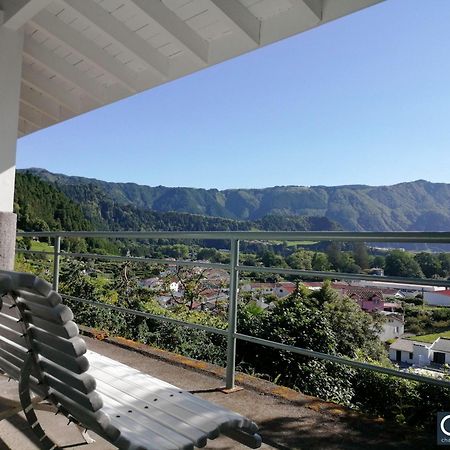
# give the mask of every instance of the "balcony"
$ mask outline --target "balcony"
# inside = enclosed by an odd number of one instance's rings
[[[427,243],[443,245],[450,243],[450,233],[363,233],[329,232],[123,232],[43,232],[39,233],[18,233],[18,237],[47,238],[53,243],[53,251],[17,250],[21,253],[42,255],[52,267],[53,287],[58,290],[61,260],[82,259],[86,261],[105,261],[153,264],[167,266],[225,270],[229,273],[227,317],[228,329],[217,328],[199,323],[187,322],[172,316],[159,315],[114,304],[62,294],[76,311],[84,305],[89,308],[114,311],[120,314],[173,325],[220,336],[226,341],[226,363],[224,368],[186,358],[111,335],[105,342],[89,338],[87,346],[102,354],[109,355],[152,375],[179,386],[250,417],[260,425],[265,448],[363,448],[432,448],[436,436],[396,424],[394,420],[384,420],[331,403],[301,393],[236,371],[236,345],[251,345],[274,351],[332,362],[339,366],[386,375],[388,380],[405,379],[438,388],[448,388],[450,383],[446,378],[425,376],[419,371],[401,371],[392,366],[374,364],[311,348],[301,348],[282,341],[269,340],[253,335],[240,333],[237,324],[240,278],[248,274],[277,274],[305,279],[355,280],[373,282],[374,275],[287,269],[279,267],[247,266],[240,264],[240,243],[250,241],[321,241],[394,243]],[[230,264],[190,260],[161,259],[84,253],[61,252],[61,241],[68,238],[137,239],[141,241],[158,239],[183,240],[221,240],[229,242]],[[450,287],[450,281],[439,279],[416,279],[385,276],[375,278],[386,283],[421,286]],[[223,441],[212,441],[210,448],[240,448],[223,437]],[[237,384],[245,389],[225,395],[219,388],[233,389]],[[1,434],[9,437],[13,421],[1,424],[6,430]],[[104,338],[107,334],[86,328],[91,335]],[[94,448],[109,448],[99,439]],[[12,391],[2,382],[3,392]],[[67,445],[71,445],[77,440],[75,436]],[[444,400],[437,409],[447,404]],[[56,422],[51,421],[49,432],[53,426]],[[55,430],[57,440],[59,424]]]

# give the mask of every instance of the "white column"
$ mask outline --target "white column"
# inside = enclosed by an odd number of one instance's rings
[[[11,31],[0,24],[0,269],[12,269],[14,260],[14,250],[16,226],[16,218],[13,212],[14,190],[16,155],[16,144],[18,133],[18,124],[23,42],[23,31]]]

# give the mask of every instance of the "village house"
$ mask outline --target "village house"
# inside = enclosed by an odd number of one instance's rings
[[[404,334],[404,329],[405,321],[403,315],[395,313],[382,311],[385,318],[385,322],[383,323],[382,330],[378,335],[381,341],[385,342],[392,339],[398,338]]]
[[[389,352],[389,359],[398,363],[413,365],[417,367],[422,367],[430,365],[441,365],[450,363],[450,338],[439,337],[432,343],[427,343],[406,339],[399,338],[394,343],[390,345]]]
[[[241,292],[251,292],[254,297],[258,298],[262,297],[266,295],[272,294],[279,298],[282,298],[292,294],[295,290],[296,284],[292,282],[265,283],[264,283],[252,282],[244,284],[241,288]]]

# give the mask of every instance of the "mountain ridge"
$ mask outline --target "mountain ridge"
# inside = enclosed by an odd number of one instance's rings
[[[182,212],[238,220],[258,220],[268,215],[307,216],[324,217],[339,224],[344,230],[353,231],[441,231],[450,229],[450,184],[429,182],[424,180],[377,186],[359,185],[325,186],[281,186],[247,189],[228,189],[224,190],[212,189],[157,186],[153,187],[131,183],[115,183],[90,178],[55,174],[43,169],[21,169],[19,172],[29,172],[55,185],[73,200],[80,201],[79,185],[88,185],[97,189],[112,201],[120,205],[129,205],[147,210],[166,212]]]

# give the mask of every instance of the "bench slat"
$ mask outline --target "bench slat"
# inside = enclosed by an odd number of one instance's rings
[[[109,385],[117,391],[116,398],[121,397],[123,392],[126,392],[138,401],[140,400],[144,405],[151,407],[151,413],[156,415],[159,414],[163,417],[167,415],[179,421],[183,421],[195,430],[199,430],[211,439],[218,437],[219,433],[220,422],[216,422],[211,418],[207,421],[200,415],[206,411],[204,410],[200,412],[181,404],[174,402],[165,401],[163,397],[154,391],[152,392],[148,389],[136,387],[128,379],[118,380],[112,375],[108,376],[103,373],[96,372],[92,372],[98,383],[98,390],[102,395],[108,393],[103,390],[105,385]],[[105,397],[105,406],[108,406],[108,399]],[[156,397],[157,401],[154,401]]]
[[[38,328],[32,327],[31,326],[30,331],[31,335],[34,340],[41,342],[69,356],[77,357],[81,356],[86,353],[86,345],[83,339],[79,337],[75,337],[70,339],[64,339],[46,332]]]
[[[16,344],[5,339],[0,335],[0,347],[17,357],[23,360],[24,360],[25,356],[28,352],[28,349],[25,348]]]
[[[58,392],[53,389],[50,389],[49,393],[54,397],[57,402],[61,403],[62,406],[69,411],[72,416],[76,419],[84,426],[103,436],[108,440],[113,441],[119,437],[120,432],[116,427],[112,425],[110,417],[101,410],[94,412],[82,407],[71,399]]]
[[[43,343],[34,340],[33,344],[34,348],[44,357],[65,368],[79,374],[86,372],[89,366],[89,362],[85,356],[81,356],[76,358],[69,356],[50,347]]]
[[[27,289],[45,296],[49,294],[52,290],[52,285],[46,281],[30,273],[12,272],[6,272],[2,272],[7,275],[10,280],[13,289]]]
[[[27,348],[27,343],[25,337],[21,334],[7,328],[1,325],[0,326],[0,336],[5,338],[12,342],[13,342],[20,346],[24,348]]]
[[[91,367],[90,372],[93,376],[129,393],[133,392],[133,396],[152,402],[154,396],[157,396],[162,408],[168,407],[167,403],[173,403],[185,410],[184,414],[197,418],[203,415],[209,419],[211,425],[215,425],[214,429],[225,423],[242,428],[247,428],[251,431],[256,431],[255,426],[251,421],[236,413],[206,401],[176,387],[151,376],[140,372],[116,361],[105,357],[94,352],[88,351],[86,355],[90,361]],[[184,398],[181,403],[179,399],[180,395]],[[104,374],[96,371],[102,370]]]
[[[1,325],[18,333],[21,334],[23,333],[23,328],[24,326],[22,322],[19,322],[19,319],[15,317],[6,314],[0,313],[0,325]]]
[[[59,380],[53,377],[48,374],[44,374],[44,378],[43,380],[46,384],[66,397],[70,399],[80,405],[80,407],[84,408],[89,411],[95,412],[99,410],[103,406],[103,402],[101,396],[97,392],[93,391],[88,394],[84,394]]]
[[[16,380],[20,380],[20,371],[17,367],[10,363],[0,356],[0,367],[2,371],[12,378]],[[42,397],[46,397],[47,391],[45,386],[38,383],[37,379],[31,375],[30,380],[30,386],[33,391],[38,395]]]
[[[73,317],[72,311],[66,306],[62,304],[57,305],[54,307],[48,307],[44,305],[40,305],[29,302],[22,302],[20,298],[18,300],[29,312],[38,317],[57,324],[62,325],[68,321],[72,321]]]
[[[167,433],[173,433],[184,436],[192,442],[198,447],[206,446],[206,440],[207,434],[203,431],[188,423],[180,418],[171,415],[169,411],[166,411],[142,400],[136,398],[123,392],[118,392],[115,388],[104,382],[98,381],[98,391],[103,395],[105,406],[105,410],[111,409],[111,416],[116,409],[121,414],[128,414],[129,409],[133,411],[130,415],[131,419],[143,424],[153,421],[160,427],[167,427]]]
[[[11,299],[7,296],[7,298],[3,297],[3,303],[2,314],[9,317],[14,318],[18,321],[20,319],[20,315],[18,310],[16,306],[15,305],[11,303]]]
[[[35,304],[41,305],[45,305],[51,307],[53,307],[61,303],[61,298],[57,292],[52,291],[46,296],[24,289],[19,289],[15,291],[19,298],[20,297],[21,301],[27,303],[29,302]]]
[[[45,372],[56,378],[65,384],[73,387],[84,394],[88,394],[93,391],[96,387],[96,380],[90,375],[86,372],[82,374],[78,375],[74,373],[67,370],[61,366],[57,365],[46,359],[40,357],[39,364],[40,368]]]
[[[115,399],[110,396],[107,402],[108,406],[105,410],[109,412],[112,422],[120,429],[122,425],[126,426],[129,430],[142,435],[139,431],[146,428],[144,436],[148,433],[163,437],[163,439],[173,443],[170,448],[182,448],[193,447],[192,439],[181,434],[175,431],[169,427],[157,421],[152,417],[140,413],[140,409],[131,402],[131,404],[127,403],[122,397]],[[148,436],[149,440],[152,436]]]
[[[132,442],[137,438],[142,442],[146,444],[146,448],[153,448],[161,450],[188,449],[193,449],[193,444],[189,440],[177,438],[173,435],[164,427],[157,428],[159,427],[153,423],[148,422],[148,426],[144,426],[130,417],[133,413],[129,414],[121,408],[119,403],[115,402],[113,403],[121,409],[112,408],[110,416],[112,424],[121,430],[125,428],[132,434]],[[165,433],[170,434],[170,436],[166,435]]]
[[[60,324],[56,324],[32,315],[28,312],[25,312],[24,314],[27,321],[36,327],[63,338],[68,339],[79,335],[79,331],[78,327],[75,322],[69,321],[62,325]]]

